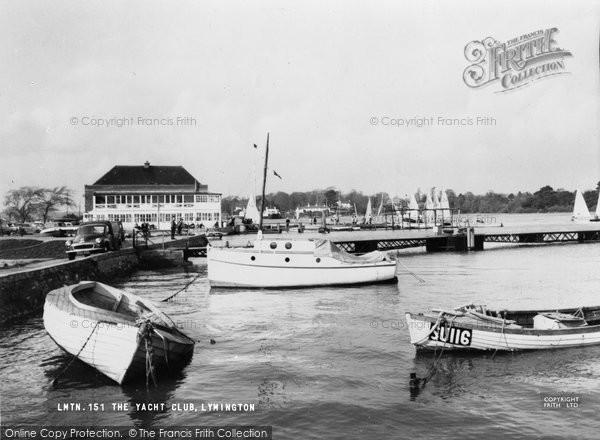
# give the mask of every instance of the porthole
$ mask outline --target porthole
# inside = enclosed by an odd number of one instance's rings
[[[251,256],[251,261],[255,261],[256,259],[256,257],[255,256]]]
[[[275,242],[271,242],[270,244],[270,248],[272,249],[276,249],[277,247],[277,243]]]
[[[286,263],[290,261],[289,257],[286,257],[285,260]]]
[[[316,258],[316,262],[319,263],[321,262],[321,259],[320,258]]]
[[[292,244],[291,242],[287,242],[285,245],[286,250],[287,249],[291,249],[292,248]]]

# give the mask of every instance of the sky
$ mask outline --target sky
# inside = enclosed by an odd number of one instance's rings
[[[545,185],[568,189],[594,189],[600,178],[600,82],[599,67],[600,1],[535,1],[257,1],[162,1],[22,1],[0,2],[0,103],[0,195],[22,186],[68,186],[81,199],[84,185],[92,184],[115,165],[182,165],[212,192],[246,196],[252,191],[255,166],[258,187],[262,170],[260,152],[252,147],[256,142],[262,149],[270,132],[269,164],[283,179],[268,177],[267,192],[308,190],[331,187],[344,191],[355,189],[368,194],[384,191],[399,195],[435,186],[476,193],[534,191]],[[462,74],[471,63],[464,55],[467,43],[491,37],[502,43],[533,32],[556,27],[554,45],[570,52],[560,73],[505,92],[498,81],[476,88],[467,87]],[[433,123],[422,127],[391,124],[414,118],[432,118]],[[472,120],[472,125],[440,124],[444,119]],[[490,125],[477,124],[477,118],[494,118]]]

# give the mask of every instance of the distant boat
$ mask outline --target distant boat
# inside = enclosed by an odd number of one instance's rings
[[[449,202],[446,191],[442,188],[441,194],[440,207],[442,210],[442,216],[445,220],[446,219],[451,217],[451,214]]]
[[[589,221],[591,218],[591,216],[586,203],[580,190],[576,190],[575,200],[573,212],[571,220],[573,221],[580,222]]]
[[[482,306],[469,305],[452,310],[435,310],[425,313],[405,313],[411,341],[418,349],[441,350],[488,350],[511,351],[549,349],[586,346],[600,344],[600,306],[555,310],[491,311]]]
[[[254,192],[249,198],[246,208],[244,212],[244,218],[252,220],[253,223],[258,224],[260,219],[260,215],[256,205],[256,197]]]
[[[410,195],[408,207],[408,212],[405,213],[403,217],[403,221],[410,223],[416,223],[420,221],[419,216],[419,207],[415,197],[414,193],[411,193]]]
[[[84,281],[78,284],[66,286],[49,292],[45,300],[43,319],[45,328],[50,336],[61,348],[120,384],[146,376],[150,362],[156,375],[160,375],[167,370],[179,369],[185,361],[192,357],[194,341],[180,331],[172,320],[149,301],[132,294],[98,282]]]
[[[598,200],[597,202],[594,217],[589,220],[595,222],[600,221],[600,190],[599,192]]]
[[[365,222],[369,223],[372,219],[372,208],[371,199],[369,196],[367,206],[365,211],[365,215],[364,216]]]

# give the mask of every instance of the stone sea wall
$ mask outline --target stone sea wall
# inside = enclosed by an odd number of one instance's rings
[[[102,282],[110,282],[116,278],[129,276],[139,263],[139,258],[134,249],[128,249],[69,261],[61,262],[43,267],[26,270],[0,276],[0,323],[22,316],[41,312],[47,292],[62,286],[76,283],[82,280],[94,280]]]

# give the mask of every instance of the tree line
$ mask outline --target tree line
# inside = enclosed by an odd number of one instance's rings
[[[526,213],[563,212],[572,212],[576,193],[561,188],[555,189],[547,185],[534,192],[500,193],[492,191],[478,195],[471,192],[457,193],[450,188],[446,192],[451,209],[458,209],[462,213]],[[333,188],[327,188],[322,190],[314,190],[306,192],[293,192],[289,194],[284,192],[269,193],[266,197],[266,207],[276,207],[284,214],[291,215],[297,207],[305,207],[309,205],[325,205],[334,210],[338,201],[349,203],[353,211],[355,206],[358,213],[364,213],[370,197],[373,211],[377,210],[383,197],[385,209],[389,211],[392,207],[388,193],[380,192],[368,195],[356,190],[345,193],[341,193]],[[224,214],[233,214],[237,208],[245,208],[249,198],[233,196],[227,196],[222,199],[222,210]],[[596,189],[583,192],[584,198],[591,212],[596,208],[600,187],[600,181]],[[394,197],[394,204],[397,209],[408,206],[409,196],[403,197]],[[421,207],[424,207],[428,193],[418,190],[414,196]],[[257,205],[260,209],[260,195],[257,199]]]
[[[73,191],[64,186],[51,188],[27,186],[8,191],[4,199],[4,209],[2,213],[9,221],[14,220],[21,223],[31,221],[40,220],[45,223],[51,214],[62,207],[71,207],[75,206],[73,199]]]

